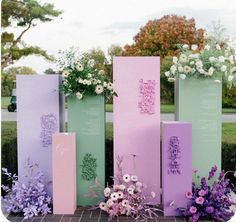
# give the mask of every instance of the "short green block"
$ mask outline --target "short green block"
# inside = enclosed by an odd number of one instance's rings
[[[197,169],[199,175],[203,176],[208,177],[208,173],[210,169],[213,165],[217,165],[218,169],[221,170],[221,146],[222,104],[222,83],[216,82],[212,79],[187,78],[184,80],[180,79],[176,80],[175,89],[175,104],[176,108],[175,119],[179,121],[187,121],[192,123],[192,136],[193,140],[192,147],[193,169]]]
[[[102,187],[106,186],[105,185],[105,104],[103,96],[88,96],[79,101],[76,97],[72,98],[68,98],[68,132],[76,132],[76,159],[77,165],[76,169],[77,179],[77,206],[84,206],[93,205],[97,204],[100,199],[88,197],[84,196],[89,192],[89,187],[95,184],[95,177],[97,177]]]

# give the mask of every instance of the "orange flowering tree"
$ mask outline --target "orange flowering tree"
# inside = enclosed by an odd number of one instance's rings
[[[139,33],[134,37],[134,43],[130,45],[126,45],[124,48],[124,55],[131,56],[136,56],[140,55],[145,56],[161,56],[162,59],[166,56],[172,56],[178,54],[178,44],[186,44],[190,45],[195,44],[199,45],[203,44],[203,34],[204,30],[196,28],[195,20],[192,18],[188,19],[184,16],[170,15],[166,15],[159,19],[152,20],[148,21],[146,25],[140,29]]]

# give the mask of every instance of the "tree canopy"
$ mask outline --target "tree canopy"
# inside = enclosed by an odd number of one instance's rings
[[[138,56],[136,55],[151,56],[160,56],[163,58],[166,56],[172,56],[178,53],[178,45],[181,44],[198,44],[198,45],[203,43],[203,34],[204,30],[196,28],[195,20],[192,18],[188,19],[184,16],[170,15],[166,15],[159,19],[152,20],[148,21],[146,25],[140,29],[139,33],[136,34],[134,38],[134,43],[130,45],[126,45],[124,49],[124,55],[131,55]]]
[[[60,15],[62,11],[55,9],[53,4],[46,3],[42,4],[35,0],[2,0],[2,14],[1,23],[4,30],[1,37],[2,42],[1,46],[2,54],[1,63],[2,65],[2,69],[12,64],[16,61],[23,57],[31,55],[39,55],[43,57],[48,60],[53,60],[53,57],[47,54],[46,50],[44,50],[37,46],[32,46],[28,45],[22,41],[22,37],[26,32],[39,23],[49,22]],[[8,32],[7,28],[15,26],[21,30],[20,34],[16,37],[13,32]]]

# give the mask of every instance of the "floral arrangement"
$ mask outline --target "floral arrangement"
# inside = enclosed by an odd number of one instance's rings
[[[227,43],[222,41],[217,40],[214,36],[210,36],[208,33],[204,33],[205,43],[204,47],[198,47],[198,45],[194,45],[190,46],[186,44],[181,46],[180,47],[180,57],[173,57],[173,65],[171,66],[169,71],[165,72],[165,76],[167,77],[169,82],[174,82],[176,77],[177,77],[183,80],[187,77],[204,78],[213,78],[217,82],[221,82],[222,78],[226,80],[229,85],[235,85],[236,83],[235,53],[233,49],[229,47]]]
[[[110,219],[121,215],[125,215],[133,217],[135,219],[151,219],[157,216],[156,212],[161,210],[155,207],[150,205],[150,200],[155,198],[155,193],[151,191],[150,195],[146,195],[144,189],[145,191],[145,186],[139,181],[137,176],[133,175],[125,174],[123,177],[123,182],[119,184],[114,185],[111,187],[106,187],[104,190],[104,194],[105,200],[99,204],[100,209],[108,213]]]
[[[63,70],[62,74],[64,78],[63,85],[62,83],[61,89],[65,94],[67,96],[76,96],[80,100],[84,98],[84,96],[103,95],[108,99],[114,95],[118,95],[114,91],[113,83],[109,79],[104,70],[97,70],[95,67],[96,63],[94,59],[89,59],[82,55],[82,56],[77,53],[77,50],[72,48],[71,52],[67,51],[61,53],[64,57],[60,58],[59,62],[60,66]]]
[[[193,183],[192,188],[192,192],[190,191],[186,193],[186,198],[190,199],[187,208],[179,208],[179,209],[183,216],[189,217],[189,222],[197,222],[201,217],[205,217],[216,220],[222,222],[227,221],[235,214],[229,207],[233,205],[236,206],[236,202],[231,196],[231,192],[233,192],[233,188],[230,184],[230,180],[225,178],[226,173],[222,170],[219,175],[218,180],[212,181],[214,177],[217,170],[217,166],[213,166],[209,172],[208,183],[205,177],[201,178],[199,186],[197,182]],[[198,170],[195,170],[195,178],[200,178],[196,174]],[[236,178],[236,171],[228,171],[227,173],[233,172]]]
[[[45,189],[44,180],[44,175],[41,171],[34,172],[34,168],[38,166],[36,164],[32,165],[28,160],[27,169],[29,174],[25,176],[24,182],[19,181],[17,175],[11,173],[5,168],[2,169],[2,173],[7,176],[8,180],[12,181],[12,187],[2,185],[2,189],[7,193],[3,198],[2,196],[3,209],[8,213],[24,213],[24,218],[26,219],[30,218],[39,214],[45,215],[52,212],[49,206],[51,203],[51,197],[47,193]]]

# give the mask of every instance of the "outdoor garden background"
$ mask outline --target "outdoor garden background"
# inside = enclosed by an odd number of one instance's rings
[[[112,79],[112,60],[113,56],[161,56],[161,112],[164,118],[170,118],[174,112],[174,84],[168,81],[164,73],[171,68],[173,56],[179,55],[179,50],[177,45],[183,44],[194,45],[192,44],[202,45],[204,40],[204,31],[208,31],[214,34],[218,39],[225,39],[232,47],[236,49],[236,42],[234,38],[236,34],[235,29],[231,32],[225,28],[228,22],[233,22],[236,18],[232,16],[227,20],[220,21],[221,15],[209,18],[205,17],[200,22],[188,13],[179,12],[178,7],[176,9],[171,9],[165,13],[160,11],[155,15],[150,16],[145,21],[141,21],[133,32],[133,38],[128,38],[126,33],[130,26],[123,24],[123,28],[101,41],[102,48],[96,40],[96,35],[100,35],[95,31],[91,30],[91,36],[86,36],[94,47],[85,49],[81,43],[79,38],[70,42],[70,36],[76,32],[83,33],[83,27],[80,23],[80,16],[78,12],[78,18],[74,17],[75,29],[70,33],[63,35],[67,37],[61,40],[63,47],[58,46],[52,50],[47,51],[47,45],[40,43],[40,38],[49,39],[47,44],[51,44],[60,32],[63,33],[63,25],[55,36],[45,32],[44,26],[49,26],[53,31],[53,24],[59,24],[69,16],[75,16],[68,7],[63,8],[63,1],[55,1],[47,2],[45,1],[41,2],[33,0],[28,1],[24,0],[19,1],[15,0],[2,0],[2,17],[1,24],[2,28],[1,45],[2,53],[1,62],[1,107],[2,111],[1,130],[1,161],[2,167],[6,168],[13,173],[17,173],[17,155],[16,120],[15,113],[8,113],[7,108],[10,103],[12,91],[15,86],[14,82],[17,74],[27,74],[31,75],[44,74],[49,75],[62,74],[62,70],[56,65],[60,59],[61,51],[67,50],[72,51],[78,48],[81,54],[88,59],[95,59],[97,70],[104,70],[105,74]],[[223,82],[222,103],[222,112],[223,116],[222,129],[222,168],[226,170],[235,170],[236,156],[236,86],[227,89],[226,83]],[[113,174],[113,127],[112,118],[106,122],[106,181],[112,182],[109,176]],[[111,116],[113,111],[112,98],[106,104],[107,116]],[[120,2],[123,6],[135,10],[135,1],[131,3]],[[40,32],[40,37],[31,44],[29,40],[33,35],[38,35]],[[112,16],[111,12],[105,11],[106,5],[102,5],[101,13],[106,13]],[[40,64],[46,64],[45,68],[42,66],[38,67],[35,62],[38,58]],[[127,36],[119,42],[114,34],[122,37]],[[7,183],[6,177],[2,176],[2,183]],[[191,12],[191,5],[185,6]],[[104,41],[110,42],[105,47],[104,46]],[[79,7],[83,8],[83,2],[81,1]],[[97,15],[90,14],[95,20]],[[34,67],[31,66],[30,59],[31,57]],[[235,183],[235,179],[232,175],[231,180]],[[85,37],[81,34],[82,43]],[[113,23],[114,26],[121,25],[117,23]],[[48,62],[42,62],[42,58]],[[122,10],[119,15],[122,17]],[[214,4],[219,4],[215,0]],[[200,13],[201,8],[197,9]],[[232,13],[229,5],[229,11]],[[37,97],[34,102],[37,103]],[[126,43],[124,39],[128,39]],[[124,33],[120,34],[119,31]]]

